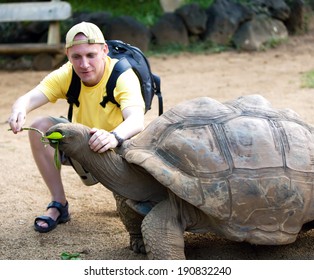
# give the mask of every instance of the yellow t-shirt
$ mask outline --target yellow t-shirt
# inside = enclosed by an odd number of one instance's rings
[[[80,123],[90,127],[94,127],[111,131],[123,121],[122,110],[127,107],[132,106],[140,106],[144,109],[145,107],[138,78],[132,69],[129,69],[120,75],[117,81],[114,91],[114,99],[120,104],[120,108],[116,105],[110,102],[108,102],[104,108],[99,104],[106,95],[106,85],[114,65],[119,60],[113,59],[107,56],[104,74],[100,82],[96,85],[92,87],[87,87],[81,81],[81,91],[79,97],[80,106],[73,105],[73,113],[72,122]],[[63,66],[47,75],[40,83],[37,88],[46,95],[50,102],[55,102],[59,99],[66,99],[66,94],[70,85],[72,74],[72,64],[68,62]]]

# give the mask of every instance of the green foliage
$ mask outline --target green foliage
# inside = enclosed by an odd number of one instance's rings
[[[158,17],[162,16],[162,9],[159,3],[159,0],[152,0],[148,1],[142,0],[131,0],[109,1],[101,1],[87,0],[83,1],[77,0],[70,0],[67,2],[71,3],[74,12],[83,12],[81,11],[90,12],[98,12],[102,11],[108,12],[115,16],[127,15],[132,17],[146,25],[152,25]]]
[[[275,48],[280,45],[284,43],[285,41],[286,43],[286,39],[277,38],[273,38],[269,40],[265,43],[263,45],[261,49],[261,50],[265,50],[273,48]]]
[[[74,0],[67,0],[72,6],[73,12],[80,12],[84,11],[88,12],[105,11],[110,13],[114,16],[128,15],[148,26],[152,26],[163,13],[163,11],[159,0],[152,0],[148,1],[142,0],[126,0],[114,1],[112,0],[104,1],[84,0],[86,1]],[[194,3],[198,3],[202,7],[206,8],[212,4],[214,0],[185,0],[184,3],[187,4]]]
[[[229,46],[225,46],[219,45],[209,42],[197,42],[193,43],[190,43],[190,44],[186,46],[173,44],[169,44],[165,46],[151,46],[150,50],[146,53],[144,53],[148,56],[156,56],[165,54],[169,55],[173,55],[183,53],[181,52],[193,53],[197,54],[200,53],[204,54],[205,53],[218,53],[229,50],[230,48]]]
[[[302,78],[302,85],[300,85],[304,88],[314,88],[314,70],[310,70],[310,71],[303,73]]]
[[[185,4],[197,3],[198,4],[202,7],[205,8],[209,7],[214,1],[215,0],[185,0]]]
[[[158,19],[163,13],[161,5],[159,0],[118,0],[120,1],[112,0],[105,1],[85,0],[84,1],[78,0],[64,0],[71,4],[73,12],[108,12],[115,16],[127,15],[132,17],[139,21],[148,26],[152,26]],[[198,3],[202,8],[208,8],[215,0],[185,0],[184,4]],[[0,0],[0,3],[8,3],[21,2],[20,0]],[[241,3],[245,3],[250,0],[233,0],[236,2]]]
[[[89,12],[96,12],[105,11],[110,13],[114,16],[128,15],[148,26],[152,26],[163,13],[163,11],[159,0],[121,0],[117,1],[115,0],[101,1],[87,0],[83,1],[77,0],[67,0],[72,6],[73,12],[80,12],[84,11]],[[207,8],[213,4],[214,0],[185,0],[184,4],[198,3],[202,8]],[[245,4],[251,1],[249,0],[234,0],[234,2]]]
[[[61,260],[81,260],[80,255],[80,253],[71,253],[63,252],[61,255]]]

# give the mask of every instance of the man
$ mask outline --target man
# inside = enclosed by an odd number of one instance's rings
[[[144,129],[144,103],[141,93],[139,81],[132,69],[125,71],[118,79],[114,94],[115,100],[120,104],[120,108],[109,102],[104,108],[99,104],[106,93],[106,84],[114,65],[118,61],[108,56],[108,47],[101,31],[96,25],[86,22],[81,22],[70,29],[66,36],[66,54],[69,61],[61,67],[48,75],[33,89],[17,99],[13,106],[8,122],[14,134],[20,132],[26,120],[27,113],[49,102],[53,103],[60,99],[65,99],[72,77],[72,67],[81,80],[81,91],[79,97],[80,107],[74,106],[72,121],[91,127],[91,137],[89,143],[90,147],[94,152],[102,153],[119,145],[126,139],[130,138]],[[34,228],[40,232],[47,232],[53,229],[60,223],[67,222],[70,218],[69,208],[61,178],[60,171],[55,168],[53,158],[54,150],[50,147],[44,147],[37,132],[29,131],[29,138],[33,156],[37,166],[51,194],[52,202],[48,205],[46,214],[35,219]],[[65,118],[43,117],[35,120],[31,126],[45,132],[53,125],[60,122],[69,122]]]

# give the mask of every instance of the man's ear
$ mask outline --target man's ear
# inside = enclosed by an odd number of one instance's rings
[[[106,55],[108,55],[109,51],[108,45],[105,43],[103,47],[103,49]]]
[[[67,57],[68,60],[70,61],[68,53],[68,49],[64,49],[66,50],[64,52]]]

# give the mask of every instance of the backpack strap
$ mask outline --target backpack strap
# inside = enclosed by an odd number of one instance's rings
[[[81,88],[81,81],[79,77],[76,73],[72,67],[72,78],[70,86],[66,95],[67,99],[67,102],[70,104],[68,112],[68,120],[70,121],[72,120],[73,110],[73,104],[75,104],[78,108],[80,104],[78,100]]]
[[[104,108],[109,101],[115,104],[120,108],[120,104],[114,99],[114,95],[113,93],[116,86],[116,83],[119,76],[124,72],[132,67],[131,65],[125,57],[123,57],[115,64],[107,83],[106,88],[107,95],[103,97],[102,103],[101,101],[100,104]]]
[[[159,117],[162,113],[163,115],[163,100],[161,92],[161,82],[160,77],[154,74],[152,74],[152,77],[154,82],[154,86],[155,96],[156,94],[158,98],[159,110]]]

